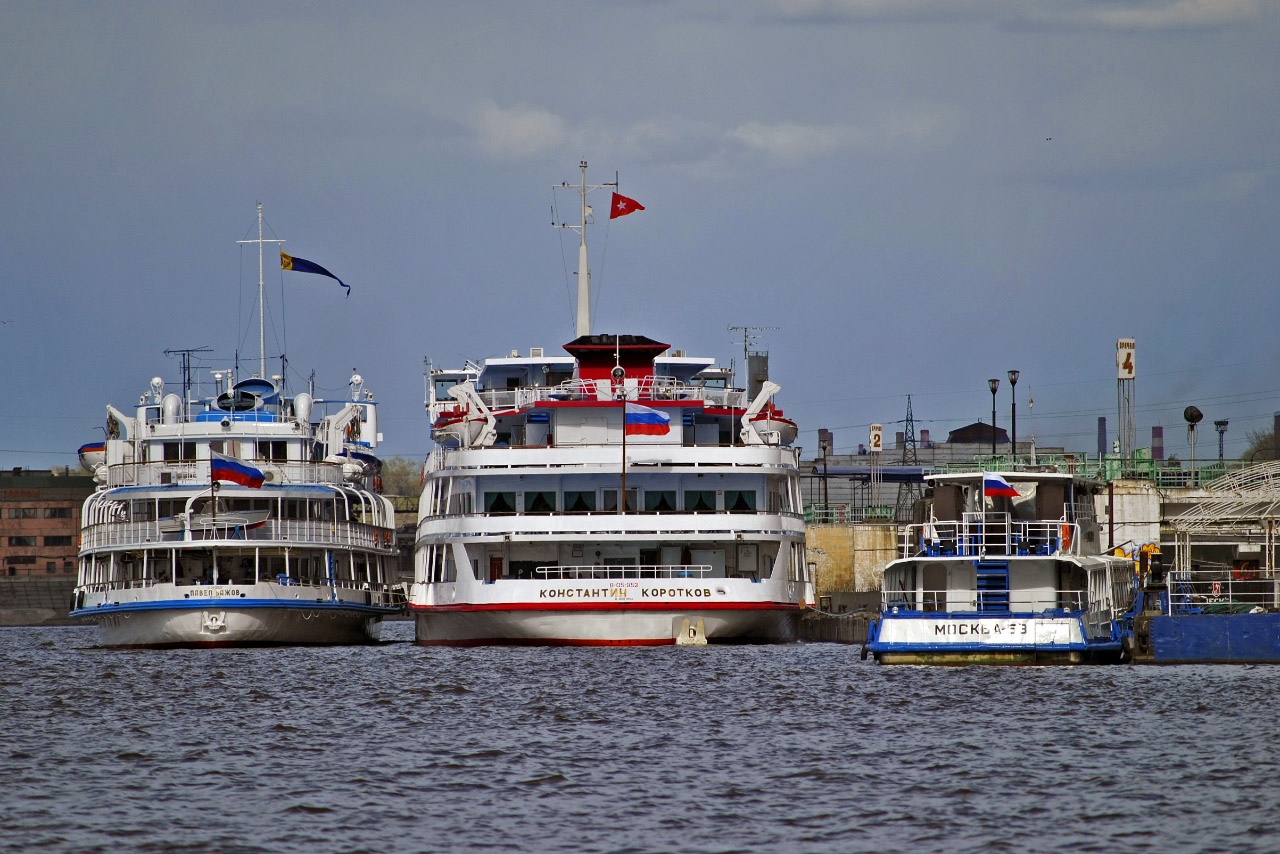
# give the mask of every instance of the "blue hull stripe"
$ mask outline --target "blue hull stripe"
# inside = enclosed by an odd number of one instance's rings
[[[375,606],[358,603],[327,600],[322,602],[295,600],[231,598],[220,597],[190,600],[166,600],[112,604],[73,610],[70,617],[90,617],[113,613],[160,610],[198,610],[214,607],[232,610],[245,609],[269,609],[323,611],[345,611],[375,615],[387,615],[399,612],[400,608],[392,606]]]

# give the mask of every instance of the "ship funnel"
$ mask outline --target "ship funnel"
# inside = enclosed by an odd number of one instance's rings
[[[293,399],[293,412],[297,421],[302,424],[309,424],[314,402],[313,398],[309,393],[304,392],[296,395]]]
[[[164,396],[162,402],[162,423],[167,425],[179,423],[181,419],[182,401],[178,395],[171,393]]]

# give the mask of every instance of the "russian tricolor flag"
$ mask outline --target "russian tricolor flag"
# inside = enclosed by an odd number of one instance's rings
[[[624,427],[624,435],[665,435],[669,433],[670,427],[670,416],[664,412],[637,404],[625,402]]]
[[[211,450],[211,480],[218,481],[228,481],[252,488],[261,488],[264,481],[264,474],[259,470],[232,457]]]
[[[984,473],[983,480],[984,497],[1019,497],[1019,493],[1002,477],[998,474]]]

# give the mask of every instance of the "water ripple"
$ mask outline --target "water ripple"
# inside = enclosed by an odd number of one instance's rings
[[[407,624],[392,624],[390,643],[360,648],[130,651],[97,649],[92,628],[0,630],[0,742],[3,746],[5,809],[0,811],[0,850],[198,852],[511,850],[604,852],[871,851],[1271,851],[1280,849],[1280,763],[1270,741],[1280,719],[1280,682],[1267,667],[1075,668],[888,668],[860,660],[857,647],[830,645],[688,649],[456,649],[415,647]]]

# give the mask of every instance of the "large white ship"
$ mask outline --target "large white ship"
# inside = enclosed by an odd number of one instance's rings
[[[376,488],[381,463],[370,453],[379,443],[375,400],[359,375],[352,376],[347,400],[324,401],[307,392],[287,394],[281,376],[265,377],[265,359],[260,359],[258,375],[237,380],[231,369],[211,373],[212,391],[191,393],[189,351],[185,351],[182,393],[166,392],[163,380],[154,378],[131,415],[108,405],[106,441],[81,447],[81,462],[101,484],[83,505],[78,581],[70,614],[98,622],[103,643],[115,646],[210,646],[260,644],[350,643],[376,639],[382,617],[400,611],[404,596],[388,581],[396,576],[394,507]]]
[[[486,644],[651,645],[726,641],[777,642],[795,640],[798,619],[813,596],[807,571],[794,424],[771,404],[779,386],[761,378],[756,389],[733,388],[729,371],[643,336],[590,334],[586,257],[587,193],[614,185],[587,186],[583,162],[578,335],[559,356],[536,349],[451,370],[430,371],[427,403],[435,444],[424,470],[410,606],[420,644]]]

